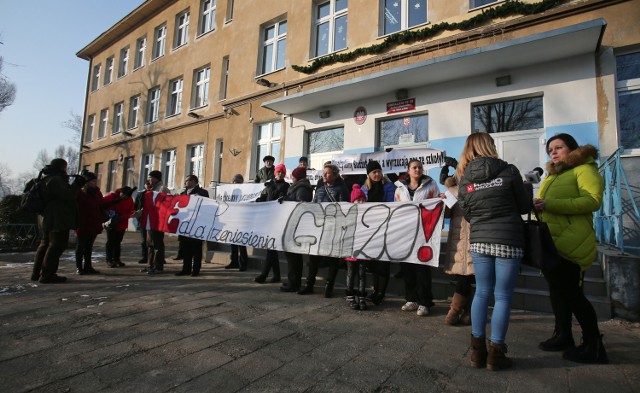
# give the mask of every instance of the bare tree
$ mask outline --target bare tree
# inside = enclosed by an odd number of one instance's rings
[[[81,145],[82,127],[83,123],[83,119],[81,115],[77,114],[72,111],[68,114],[71,115],[69,119],[61,123],[62,126],[71,130],[74,131],[72,137],[67,141],[74,147],[78,147]]]
[[[50,163],[51,159],[46,149],[43,149],[39,151],[35,161],[33,165],[33,168],[38,172],[44,168],[44,167]]]
[[[3,65],[3,59],[4,58],[0,57],[0,113],[7,107],[13,104],[16,94],[16,88],[15,84],[11,83],[2,73]]]
[[[11,194],[12,188],[11,169],[4,163],[0,162],[0,199],[7,195]]]

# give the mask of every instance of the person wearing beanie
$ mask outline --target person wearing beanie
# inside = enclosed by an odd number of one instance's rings
[[[306,168],[308,167],[308,158],[304,156],[301,156],[299,159],[299,167]]]
[[[125,265],[121,260],[121,243],[128,226],[129,218],[133,216],[134,210],[134,202],[131,196],[135,188],[126,186],[110,193],[104,197],[103,209],[109,212],[111,219],[106,227],[107,237],[107,241],[105,246],[106,256],[106,263],[110,268],[124,267]]]
[[[225,266],[225,269],[237,269],[240,271],[247,271],[248,256],[246,246],[240,245],[231,244],[230,263]],[[235,174],[232,180],[232,184],[240,184],[244,183],[244,177],[240,174]]]
[[[353,310],[359,310],[363,311],[367,309],[365,297],[366,295],[366,266],[364,260],[358,260],[357,258],[349,257],[344,259],[347,263],[346,284],[346,298]],[[358,184],[353,184],[351,193],[350,202],[358,204],[366,202],[366,196]],[[354,283],[356,274],[358,277],[358,290],[354,292]]]
[[[75,257],[77,270],[77,274],[98,274],[99,272],[92,267],[92,251],[94,242],[98,234],[102,232],[103,215],[101,207],[103,203],[103,196],[98,187],[96,174],[87,171],[81,174],[87,182],[85,184],[77,194],[77,202],[79,211],[78,220],[78,226],[76,230],[76,244]]]
[[[353,203],[362,203],[366,202],[366,196],[359,185],[357,184],[353,184],[350,198],[350,202]]]
[[[151,229],[147,231],[147,249],[148,267],[140,271],[145,272],[148,274],[154,274],[159,271],[163,271],[165,258],[164,232]],[[154,170],[149,173],[147,180],[150,183],[151,187],[150,191],[161,193],[170,194],[170,190],[163,184],[161,171]]]
[[[290,186],[284,179],[286,172],[286,167],[282,164],[278,164],[274,170],[274,178],[266,183],[261,195],[256,202],[272,201],[284,198]],[[267,250],[266,255],[261,274],[255,277],[254,281],[261,284],[266,282],[266,279],[271,269],[273,269],[273,276],[271,280],[273,284],[281,281],[278,251],[274,250]]]
[[[181,271],[175,274],[177,276],[190,275],[194,277],[198,276],[202,265],[202,254],[203,240],[199,239],[182,236],[179,237],[180,248],[182,252],[182,259],[183,265]],[[179,195],[188,195],[198,197],[209,198],[209,192],[199,186],[199,180],[197,176],[192,174],[186,177],[184,184],[185,190]]]
[[[256,183],[265,183],[270,180],[274,178],[274,169],[273,165],[275,161],[274,157],[270,155],[266,155],[263,159],[264,166],[259,169],[254,181]]]
[[[293,183],[291,184],[284,199],[285,201],[300,202],[311,202],[313,194],[313,189],[306,175],[306,168],[299,166],[292,171],[291,175]],[[284,292],[296,292],[300,289],[303,270],[303,255],[289,252],[285,252],[285,256],[287,260],[288,274],[288,280],[279,289]]]

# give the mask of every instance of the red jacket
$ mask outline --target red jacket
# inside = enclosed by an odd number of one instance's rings
[[[121,218],[115,229],[122,232],[128,228],[128,221],[134,212],[134,200],[130,197],[125,197],[120,193],[120,189],[117,189],[104,197],[104,211],[114,210]]]
[[[77,236],[97,235],[101,233],[103,229],[102,224],[102,215],[101,206],[103,202],[103,196],[99,189],[96,189],[96,194],[88,194],[82,191],[77,193],[77,199],[79,212],[78,225],[76,232]]]

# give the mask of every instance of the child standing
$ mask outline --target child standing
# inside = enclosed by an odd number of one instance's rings
[[[366,310],[367,308],[365,297],[366,297],[366,269],[365,262],[352,257],[344,258],[347,262],[347,276],[346,274],[347,283],[346,298],[349,303],[351,308],[355,310]],[[353,184],[350,201],[355,204],[366,203],[366,196],[358,184]],[[358,290],[354,292],[354,283],[355,275],[358,275]]]

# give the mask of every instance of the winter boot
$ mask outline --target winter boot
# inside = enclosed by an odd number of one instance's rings
[[[463,313],[463,308],[464,298],[460,293],[454,293],[448,313],[445,318],[444,323],[447,325],[454,326],[460,323],[461,314]]]
[[[333,292],[334,284],[332,281],[327,281],[325,285],[324,296],[326,298],[330,298],[333,296]]]
[[[505,369],[511,368],[513,363],[512,360],[505,355],[507,352],[507,344],[495,344],[491,342],[489,344],[489,350],[486,363],[487,369],[493,371],[497,371]]]
[[[575,344],[572,334],[570,330],[568,332],[561,329],[556,328],[553,333],[552,337],[545,341],[541,342],[538,346],[540,350],[552,352],[563,351],[568,350],[574,348]]]
[[[564,351],[563,358],[572,361],[580,363],[597,364],[608,364],[608,358],[602,340],[602,335],[598,334],[596,336],[588,337],[583,337],[581,345],[577,347]]]
[[[474,368],[483,368],[486,366],[487,358],[488,354],[486,344],[486,337],[481,337],[477,338],[472,335],[471,338],[471,350],[472,348],[471,357],[471,366]]]

